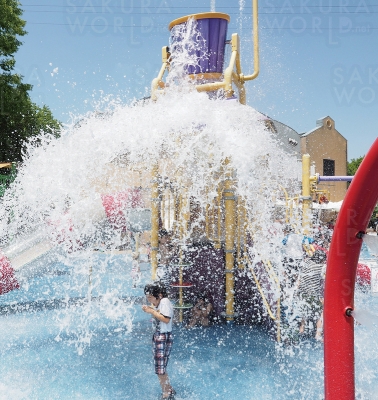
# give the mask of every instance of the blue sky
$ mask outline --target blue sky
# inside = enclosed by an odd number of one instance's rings
[[[33,85],[32,99],[40,105],[47,104],[61,122],[68,122],[73,114],[80,114],[96,109],[102,97],[112,95],[127,103],[148,94],[151,80],[156,76],[161,64],[161,47],[168,44],[169,37],[168,24],[172,20],[191,13],[210,11],[214,4],[216,11],[228,13],[231,17],[228,36],[237,31],[241,35],[243,68],[245,75],[253,71],[251,31],[251,0],[64,0],[60,1],[24,0],[21,4],[28,34],[22,38],[23,44],[16,56],[16,69],[24,76],[24,80]],[[314,129],[317,119],[330,115],[335,121],[335,127],[348,141],[348,160],[365,154],[378,135],[378,0],[259,0],[261,74],[255,81],[247,83],[248,105],[292,127],[300,133]]]

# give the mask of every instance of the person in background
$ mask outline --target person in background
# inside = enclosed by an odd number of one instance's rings
[[[316,321],[316,340],[322,340],[322,318],[324,298],[324,273],[326,261],[326,254],[318,250],[310,257],[305,257],[304,263],[299,275],[298,285],[297,290],[300,303],[301,322],[299,330],[300,333],[304,333],[306,323],[311,320]]]
[[[210,314],[213,310],[213,307],[207,295],[205,294],[201,294],[196,304],[193,308],[191,314],[191,318],[186,328],[192,328],[198,324],[205,327],[209,326],[209,318]]]
[[[170,355],[173,342],[172,330],[173,308],[172,304],[167,297],[165,286],[159,283],[145,285],[144,292],[148,301],[152,306],[144,305],[142,306],[142,310],[147,313],[151,314],[155,321],[155,331],[152,338],[154,359],[155,373],[157,374],[162,390],[162,394],[161,399],[166,399],[173,400],[176,392],[171,385],[169,379],[168,374],[166,370]]]

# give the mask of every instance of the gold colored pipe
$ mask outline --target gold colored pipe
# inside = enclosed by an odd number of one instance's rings
[[[230,62],[229,66],[228,66],[224,72],[224,87],[226,94],[227,97],[231,97],[233,95],[232,82],[233,72],[235,64],[237,59],[238,53],[237,51],[232,51]]]
[[[268,301],[267,301],[263,291],[259,282],[252,268],[250,268],[250,270],[253,276],[257,287],[259,291],[262,298],[264,304],[268,312],[268,313],[272,320],[276,320],[276,318],[273,314],[270,308]]]
[[[238,89],[239,93],[239,102],[244,105],[246,104],[246,93],[245,86],[239,79],[239,75],[235,72],[232,73],[232,78],[233,82]]]
[[[213,91],[215,91],[223,88],[227,85],[226,84],[225,82],[212,82],[214,83],[209,83],[201,85],[196,85],[196,88],[198,92]]]
[[[253,21],[253,32],[254,54],[254,70],[253,74],[245,76],[242,77],[242,82],[252,80],[256,78],[259,74],[259,47],[258,26],[258,0],[254,0],[252,1],[252,5],[253,15],[252,13]]]
[[[224,186],[225,188],[223,192],[224,196],[225,208],[225,260],[226,286],[226,322],[233,322],[234,318],[234,275],[233,271],[234,265],[234,255],[235,251],[234,247],[235,243],[235,205],[234,184],[229,159],[225,160],[226,173]]]
[[[221,228],[222,216],[221,212],[222,192],[222,184],[223,183],[219,182],[217,190],[217,198],[216,202],[217,210],[217,238],[215,239],[216,243],[215,242],[215,247],[219,249],[221,248]],[[214,216],[214,221],[215,219],[215,214]],[[215,225],[214,228],[215,230]]]
[[[168,46],[164,46],[162,49],[162,59],[163,63],[158,75],[157,78],[154,78],[151,84],[151,98],[154,102],[158,99],[156,94],[158,90],[159,86],[165,86],[163,82],[162,83],[162,79],[166,70],[169,66],[169,60],[170,54],[168,50]]]
[[[259,282],[256,275],[250,266],[250,270],[254,278],[257,287],[260,293],[261,297],[270,317],[276,322],[277,328],[277,342],[280,343],[281,341],[281,328],[280,324],[281,312],[281,298],[279,297],[277,301],[277,311],[275,317],[272,312],[268,302],[266,298]],[[267,263],[263,262],[265,268],[269,276],[273,277],[279,288],[279,282],[277,277],[269,261]]]

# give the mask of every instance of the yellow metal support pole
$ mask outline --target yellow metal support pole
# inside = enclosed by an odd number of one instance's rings
[[[220,249],[221,247],[221,235],[222,215],[221,211],[222,207],[222,186],[223,186],[222,182],[219,182],[217,190],[216,209],[217,207],[217,224],[216,229],[217,233],[216,235],[214,247]],[[215,212],[214,214],[214,224],[215,222]],[[215,230],[215,225],[214,228]]]
[[[169,65],[169,60],[170,54],[166,45],[162,49],[162,66],[159,72],[158,77],[154,78],[151,85],[151,99],[154,101],[158,100],[157,99],[157,94],[159,87],[165,87],[164,83],[162,79],[166,70],[168,69]]]
[[[226,285],[226,320],[228,323],[232,323],[234,319],[234,275],[233,268],[234,270],[235,236],[235,200],[234,185],[231,166],[230,168],[230,162],[227,158],[225,161],[226,172],[225,177],[224,192],[223,190],[225,205],[225,263]]]
[[[302,215],[302,220],[303,234],[308,235],[310,231],[310,210],[312,198],[311,199],[310,184],[310,155],[305,153],[302,157]]]
[[[215,91],[224,88],[226,84],[224,83],[226,82],[211,82],[213,83],[208,83],[201,85],[197,85],[196,88],[198,92],[213,91]]]
[[[273,314],[271,310],[270,306],[263,291],[256,275],[252,267],[250,267],[250,271],[252,274],[255,281],[257,287],[259,291],[264,304],[268,312],[268,313],[272,320],[276,320],[276,318]]]
[[[160,201],[159,197],[158,176],[158,165],[155,165],[152,170],[152,178],[151,193],[152,197],[151,202],[151,262],[152,276],[152,280],[156,280],[157,274],[157,269],[158,265],[157,258],[159,247],[159,215]]]
[[[243,269],[245,266],[244,262],[245,255],[247,251],[246,238],[246,233],[247,225],[246,220],[247,216],[245,199],[243,197],[238,204],[238,223],[239,229],[238,236],[239,234],[238,245],[238,265],[239,269]]]
[[[225,69],[224,74],[224,88],[226,96],[227,97],[232,97],[234,93],[232,87],[233,70],[238,56],[238,52],[236,51],[232,51],[230,62],[230,65]]]
[[[259,48],[258,25],[258,0],[252,0],[252,8],[253,14],[252,12],[253,24],[253,34],[254,56],[254,70],[253,74],[245,76],[241,76],[241,80],[242,82],[252,80],[256,78],[258,76],[259,72]]]

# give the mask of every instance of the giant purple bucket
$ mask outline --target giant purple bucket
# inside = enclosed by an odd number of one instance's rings
[[[188,63],[185,67],[185,72],[190,75],[201,75],[203,78],[220,76],[223,72],[226,39],[228,24],[230,18],[227,14],[212,12],[207,13],[203,13],[186,16],[175,20],[170,23],[169,28],[171,32],[171,51],[173,59],[178,52],[182,52],[184,46],[187,53],[188,59]],[[184,43],[184,36],[187,32],[190,19],[194,19],[193,30],[190,34],[191,43]]]

